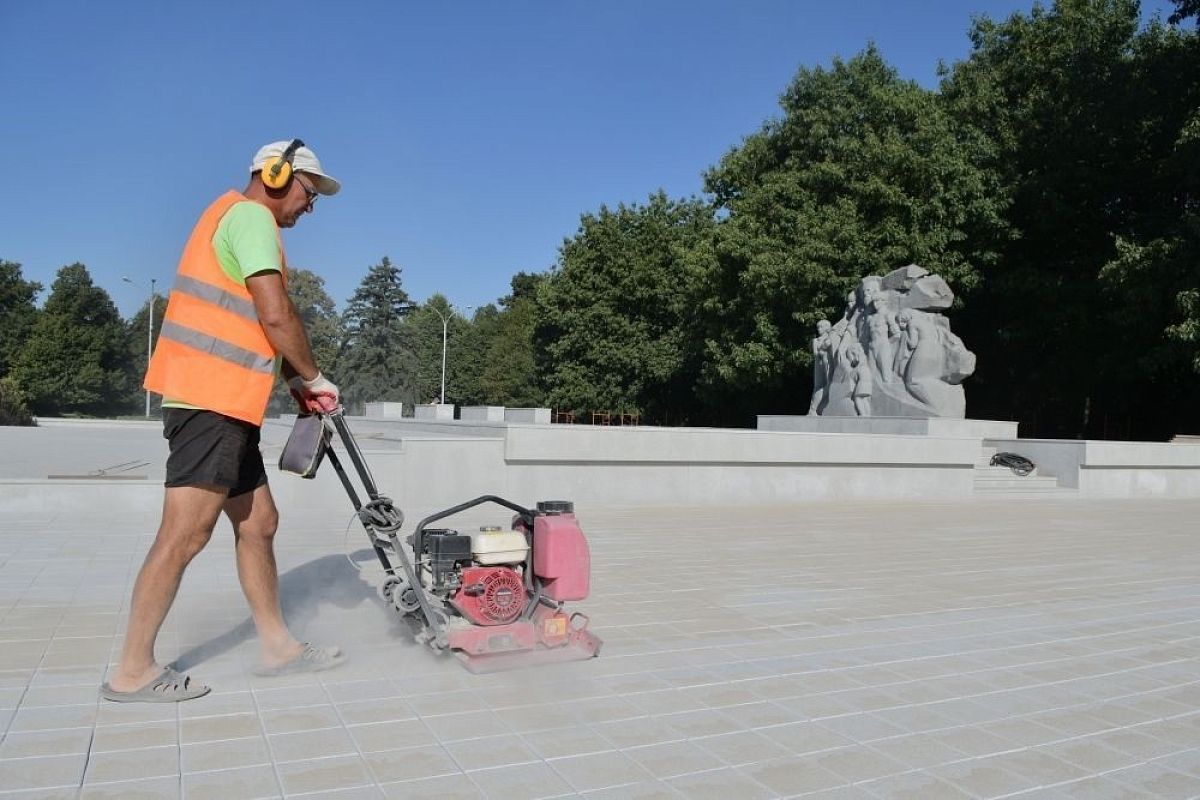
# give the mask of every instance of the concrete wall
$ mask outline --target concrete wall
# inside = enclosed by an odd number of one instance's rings
[[[846,433],[930,436],[957,438],[1017,438],[1018,423],[1013,421],[982,420],[955,418],[920,417],[880,417],[793,415],[759,415],[757,419],[757,429],[767,431],[784,431],[822,433]]]
[[[1182,443],[1117,442],[1084,440],[1053,440],[987,439],[985,445],[1027,457],[1037,465],[1039,473],[1057,477],[1061,486],[1078,489],[1081,497],[1090,498],[1167,497],[1200,497],[1200,444]]]
[[[723,506],[756,503],[971,500],[981,445],[980,439],[859,433],[804,433],[694,428],[616,427],[349,418],[349,422],[382,493],[391,496],[412,518],[483,494],[500,494],[522,504],[544,499],[570,499],[585,504]],[[166,448],[159,425],[132,422],[0,429],[0,506],[7,510],[86,512],[118,505],[155,512],[161,501]],[[1200,445],[1007,439],[998,437],[985,444],[1032,458],[1040,470],[1085,497],[1200,497]],[[352,508],[330,464],[312,481],[277,472],[275,466],[291,420],[268,420],[263,429],[263,452],[277,496],[292,509],[345,507],[349,518]],[[113,478],[50,480],[48,474],[80,474],[127,461],[137,463],[138,481]]]

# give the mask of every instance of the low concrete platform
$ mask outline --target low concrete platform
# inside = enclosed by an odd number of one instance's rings
[[[757,419],[757,429],[767,431],[785,431],[815,433],[857,433],[983,439],[1016,439],[1019,423],[1012,421],[927,417],[880,417],[797,415],[759,415]]]
[[[575,605],[606,643],[597,660],[479,677],[413,643],[400,620],[374,596],[378,572],[347,504],[284,509],[278,546],[283,606],[296,633],[316,643],[339,642],[351,657],[347,666],[316,675],[269,679],[252,675],[257,643],[236,582],[230,530],[224,523],[189,570],[159,643],[159,655],[214,686],[211,696],[179,705],[123,705],[99,701],[96,690],[120,648],[130,587],[157,524],[158,498],[132,503],[113,500],[83,513],[52,508],[20,511],[0,505],[0,800],[23,798],[536,798],[559,797],[620,798],[1179,798],[1200,796],[1200,593],[1195,500],[825,504],[640,510],[581,504],[577,510],[593,547],[593,597]],[[483,511],[463,525],[489,520]]]

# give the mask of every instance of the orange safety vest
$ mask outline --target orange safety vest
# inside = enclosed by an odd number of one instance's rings
[[[208,207],[193,230],[182,255],[157,342],[144,381],[144,388],[172,399],[262,426],[275,377],[275,350],[263,331],[249,290],[229,278],[220,265],[212,240],[222,217],[234,204],[248,199],[237,191],[228,191]],[[280,242],[281,262],[284,251]]]

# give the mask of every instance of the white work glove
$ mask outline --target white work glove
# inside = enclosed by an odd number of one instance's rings
[[[327,379],[320,372],[316,377],[308,381],[298,375],[291,378],[288,383],[291,393],[304,412],[315,412],[319,411],[332,412],[338,408],[340,401],[340,394],[337,386]]]

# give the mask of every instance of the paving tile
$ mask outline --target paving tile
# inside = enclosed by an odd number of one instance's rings
[[[853,782],[821,766],[815,761],[819,754],[809,754],[768,761],[740,768],[740,772],[780,795],[797,795],[835,788]]]
[[[746,775],[733,768],[711,770],[668,779],[664,781],[684,797],[696,800],[728,800],[733,797],[742,800],[768,800],[779,795]]]
[[[406,700],[396,697],[371,700],[362,700],[336,703],[337,712],[347,725],[354,724],[363,724],[377,722],[390,722],[417,718],[417,714]]]
[[[364,753],[413,747],[435,743],[437,739],[432,731],[428,729],[422,721],[413,719],[394,722],[386,722],[347,726],[346,729],[360,752]]]
[[[5,800],[79,800],[80,787],[76,784],[65,787],[57,788],[47,788],[25,791],[7,792],[0,796]]]
[[[463,770],[446,749],[435,743],[416,747],[365,753],[363,758],[377,782],[382,783],[397,781],[407,781],[463,772]]]
[[[888,798],[892,800],[968,800],[974,796],[963,789],[938,779],[926,772],[917,770],[898,774],[856,785],[854,789],[871,797]]]
[[[1160,761],[1127,768],[1106,774],[1109,779],[1137,790],[1147,797],[1193,797],[1200,796],[1200,777],[1172,770]]]
[[[1061,760],[1082,767],[1086,772],[1097,774],[1138,763],[1141,759],[1118,751],[1102,744],[1093,736],[1053,743],[1036,748],[1035,750]]]
[[[10,733],[0,741],[0,759],[41,756],[69,755],[87,751],[92,735],[90,727],[22,733]]]
[[[25,732],[84,727],[92,727],[96,719],[96,704],[76,705],[53,707],[29,708],[18,708],[9,725],[9,732]]]
[[[80,789],[79,800],[153,800],[176,800],[181,797],[180,784],[178,776],[165,777],[114,783],[86,784]]]
[[[557,758],[548,762],[574,789],[581,792],[617,786],[648,779],[654,777],[626,755],[615,751]]]
[[[264,710],[260,714],[264,728],[268,734],[278,734],[337,727],[343,727],[333,705],[327,704],[274,710]]]
[[[100,752],[91,754],[85,778],[85,783],[98,783],[118,781],[130,781],[157,777],[176,776],[180,773],[179,748],[174,745],[156,747],[145,747],[134,750],[123,750],[111,752]]]
[[[713,769],[714,765],[713,755],[691,742],[681,741],[625,749],[624,754],[636,762],[650,774],[661,780],[690,773]]]
[[[29,790],[69,786],[76,787],[81,783],[87,761],[86,752],[67,755],[43,756],[0,761],[0,792],[7,791]]]
[[[670,786],[660,781],[647,781],[637,783],[625,784],[620,786],[588,792],[578,795],[588,800],[679,800],[683,796]]]
[[[626,748],[681,740],[684,736],[669,724],[656,717],[647,717],[627,720],[594,724],[591,728],[610,741],[618,748]]]
[[[542,760],[516,733],[503,735],[448,743],[443,746],[461,768],[466,771],[498,767]]]
[[[20,707],[25,708],[31,708],[73,705],[86,705],[94,703],[98,694],[98,687],[93,684],[78,686],[60,686],[37,688],[30,688],[21,698]]]
[[[1028,790],[1038,786],[1037,782],[1005,769],[993,762],[997,756],[993,756],[933,767],[926,770],[935,777],[952,784],[975,796],[996,797]]]
[[[717,759],[719,763],[729,766],[736,766],[766,761],[789,755],[790,751],[770,738],[769,732],[740,731],[732,733],[700,738],[692,740],[694,745]]]
[[[488,800],[535,800],[572,794],[572,787],[546,763],[535,763],[483,770],[470,773],[470,778]]]
[[[657,717],[688,738],[723,734],[742,730],[746,727],[727,713],[728,709],[719,711],[715,710],[705,709],[703,710],[679,712]]]
[[[316,759],[279,764],[277,768],[285,794],[297,794],[355,787],[374,783],[363,759],[358,756],[338,756],[336,757]]]
[[[274,798],[280,796],[281,790],[273,768],[268,765],[261,765],[184,774],[183,784],[187,800],[255,800],[259,798]]]
[[[269,688],[260,688],[253,691],[254,700],[258,708],[264,713],[268,711],[326,705],[331,702],[330,698],[324,687],[319,684]]]
[[[355,754],[357,750],[348,732],[343,728],[339,727],[271,735],[266,738],[275,763],[295,761],[332,756]]]
[[[503,734],[510,732],[503,718],[494,712],[488,711],[477,711],[429,717],[422,720],[427,728],[442,742],[448,742]]]
[[[200,742],[255,737],[262,735],[262,722],[256,714],[243,713],[180,720],[180,744],[188,744]]]
[[[1194,749],[1184,751],[1149,762],[1152,764],[1196,777],[1200,777],[1200,750]]]
[[[252,693],[248,691],[215,691],[199,699],[177,705],[180,719],[226,716],[241,714],[257,713],[258,709]]]
[[[178,727],[174,721],[114,725],[98,725],[95,730],[91,746],[92,753],[97,753],[120,750],[178,744]]]
[[[377,786],[362,786],[310,793],[303,796],[304,800],[384,800],[387,796],[383,789]]]
[[[1047,786],[1079,779],[1087,776],[1091,771],[1078,765],[1056,757],[1039,748],[1031,748],[995,756],[988,759],[990,763],[1029,779],[1037,786]]]
[[[760,735],[785,748],[793,754],[802,754],[837,748],[855,744],[849,738],[813,722],[805,722],[767,728],[757,731]]]
[[[180,745],[182,770],[186,773],[231,769],[272,763],[266,740],[261,736]]]

